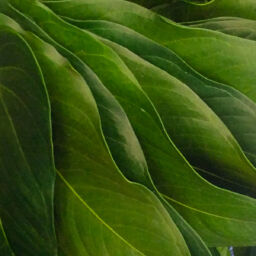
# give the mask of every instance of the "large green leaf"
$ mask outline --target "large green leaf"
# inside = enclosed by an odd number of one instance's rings
[[[210,255],[210,253],[200,238],[195,232],[186,222],[172,207],[172,206],[165,201],[157,190],[152,182],[144,155],[134,132],[124,111],[117,101],[96,76],[93,72],[90,72],[83,62],[82,64],[79,60],[74,64],[87,81],[91,89],[96,100],[100,115],[104,134],[113,156],[120,169],[130,180],[138,182],[146,186],[156,193],[156,194],[164,204],[167,210],[180,230],[190,250],[191,256]]]
[[[22,11],[26,12],[31,17],[57,41],[75,53],[95,71],[104,84],[120,102],[127,114],[139,139],[149,165],[149,168],[156,182],[163,193],[168,193],[166,197],[186,218],[210,245],[245,244],[255,244],[255,230],[254,226],[255,216],[255,200],[247,197],[216,188],[203,180],[198,176],[179,153],[175,147],[168,138],[164,130],[161,122],[151,103],[140,88],[132,74],[117,56],[89,33],[80,30],[67,24],[62,22],[46,9],[38,4],[30,6],[23,5],[24,9]],[[16,6],[22,9],[22,6]],[[112,74],[110,78],[108,74]]]
[[[56,167],[59,171],[56,193],[56,216],[58,237],[61,249],[65,255],[160,255],[190,255],[185,243],[178,230],[157,198],[151,192],[140,185],[128,182],[119,172],[110,155],[101,131],[99,115],[93,98],[85,82],[53,48],[42,43],[30,36],[29,40],[42,68],[52,104],[54,140]]]
[[[190,250],[191,256],[210,255],[210,253],[198,235],[176,211],[163,198],[157,190],[152,182],[144,155],[132,128],[124,111],[117,101],[96,76],[93,72],[88,69],[85,64],[78,59],[73,63],[85,78],[94,95],[100,113],[103,131],[107,142],[111,150],[113,156],[120,169],[130,180],[138,182],[146,186],[156,193],[156,194],[164,204],[167,210],[180,230]]]
[[[248,98],[229,86],[211,81],[198,74],[172,52],[168,49],[157,44],[152,41],[125,27],[114,23],[101,21],[89,21],[83,24],[92,32],[109,39],[128,48],[145,59],[147,60],[176,77],[187,85],[199,95],[215,113],[219,116],[235,137],[241,146],[248,158],[256,165],[256,141],[255,130],[254,128],[256,124],[256,105],[250,100]],[[211,180],[216,182],[216,176],[210,176]],[[223,183],[223,179],[218,179],[218,184]],[[208,176],[208,172],[200,172],[204,175]],[[215,163],[214,165],[203,169],[214,168]],[[239,126],[237,124],[237,119],[240,119]],[[239,189],[236,185],[233,189]]]
[[[255,10],[256,4],[254,0],[216,0],[207,5],[192,5],[185,1],[177,1],[171,2],[157,6],[152,9],[155,11],[173,20],[182,22],[187,21],[191,21],[211,18],[221,16],[233,16],[251,19],[256,19],[256,12]]]
[[[212,109],[224,122],[239,142],[248,158],[255,164],[255,156],[256,154],[254,129],[256,108],[255,104],[235,90],[229,87],[206,79],[194,71],[169,50],[155,43],[127,28],[113,23],[101,21],[89,21],[82,24],[91,31],[125,46],[173,75],[185,83],[197,93]],[[193,164],[200,169],[202,174],[207,177],[212,181],[216,182],[216,178],[218,184],[223,184],[223,177],[218,176],[212,176],[210,171],[219,173],[223,176],[223,168],[226,164],[217,165],[218,161],[214,160],[214,164],[208,160],[210,155],[216,156],[215,152],[208,152],[204,150],[200,155],[198,162],[194,160]],[[196,153],[194,147],[199,144],[203,142],[196,139],[193,144],[192,140],[194,134],[202,134],[200,127],[202,126],[197,126],[195,133],[192,132],[183,144],[186,146],[188,143],[193,148],[192,153]],[[223,152],[221,158],[229,164],[236,162],[234,161],[226,161],[230,156],[235,157],[235,154],[230,154],[225,149],[218,152]],[[175,132],[171,134],[173,138],[184,130],[175,128],[176,123],[171,123]],[[233,168],[237,168],[239,165],[235,163],[226,176],[228,180],[233,174]],[[214,122],[207,131],[209,131],[208,138],[212,138],[211,126],[216,127]],[[236,123],[239,116],[242,121],[238,127]],[[236,146],[237,150],[239,160],[241,154],[240,150]],[[232,186],[234,190],[239,189],[237,185]],[[207,162],[200,166],[202,159]],[[223,141],[220,135],[219,146]],[[216,146],[218,139],[212,141]],[[187,152],[190,160],[191,150]],[[209,146],[210,140],[208,143],[209,150],[215,147]],[[244,169],[240,165],[238,172]],[[245,173],[245,179],[249,178]],[[174,101],[167,101],[170,104]],[[251,186],[254,188],[254,181]],[[227,100],[230,104],[225,104]],[[221,134],[223,129],[219,130]],[[224,157],[226,151],[227,157]],[[246,163],[246,159],[242,160]],[[179,136],[177,139],[180,140]]]
[[[185,60],[189,64],[204,75],[217,81],[225,83],[234,87],[256,102],[256,77],[254,76],[256,53],[256,43],[251,41],[229,36],[221,33],[201,29],[189,28],[184,26],[178,25],[173,22],[137,5],[121,0],[97,0],[92,2],[89,0],[70,0],[68,1],[45,1],[45,3],[53,9],[58,14],[67,17],[68,20],[81,27],[83,27],[84,22],[89,19],[106,20],[115,22],[131,28],[140,33],[173,50]]]
[[[62,47],[51,38],[35,24],[25,16],[21,20],[23,24],[34,31],[57,47],[64,55],[68,57],[71,61],[81,73],[88,83],[96,99],[100,113],[104,132],[108,143],[111,148],[113,156],[119,166],[125,175],[131,180],[139,182],[145,185],[156,193],[158,197],[160,197],[166,208],[180,230],[186,241],[192,254],[197,256],[202,255],[202,256],[209,255],[209,251],[199,236],[181,216],[161,196],[154,186],[147,170],[147,166],[143,155],[136,139],[125,114],[121,107],[115,99],[102,84],[95,74],[78,58],[66,49]],[[22,15],[18,15],[19,21]],[[130,165],[130,169],[126,167]]]
[[[41,73],[35,58],[26,42],[11,29],[13,23],[1,14],[0,19],[0,81],[1,103],[0,112],[1,120],[0,130],[1,134],[0,139],[0,153],[1,157],[0,166],[0,173],[1,177],[0,188],[0,213],[6,235],[14,253],[18,255],[30,255],[51,256],[56,255],[56,246],[53,222],[53,195],[55,175],[52,152],[50,115],[50,109],[47,95]]]
[[[254,195],[255,181],[255,170],[245,157],[235,139],[226,127],[212,111],[197,95],[184,84],[174,78],[165,72],[140,58],[124,48],[112,43],[111,44],[124,60],[154,104],[160,115],[170,136],[185,156],[196,169],[203,170],[208,173],[212,173],[217,175],[236,184],[236,187],[243,186],[250,186]]]

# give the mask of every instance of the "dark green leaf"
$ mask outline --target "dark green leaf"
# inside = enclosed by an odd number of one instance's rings
[[[214,187],[200,178],[187,163],[167,137],[160,120],[151,103],[143,93],[134,77],[118,57],[89,33],[80,30],[62,22],[44,8],[38,5],[30,7],[28,14],[57,41],[75,53],[93,69],[105,85],[119,101],[125,110],[129,118],[138,137],[147,159],[151,173],[160,189],[163,193],[168,193],[168,198],[210,245],[245,244],[255,244],[255,228],[253,227],[255,218],[255,200]],[[26,12],[26,8],[22,10]],[[217,235],[221,232],[221,236]]]
[[[130,179],[146,185],[151,189],[155,191],[159,198],[160,197],[169,213],[177,224],[190,248],[192,255],[209,255],[209,251],[197,234],[177,212],[164,200],[161,197],[154,187],[148,176],[146,164],[143,161],[144,156],[141,156],[140,149],[136,148],[136,139],[131,138],[133,132],[129,130],[129,124],[125,125],[120,121],[127,123],[125,115],[119,105],[114,98],[102,84],[93,72],[82,62],[70,52],[54,41],[30,20],[26,16],[18,15],[24,25],[40,34],[44,38],[53,44],[65,55],[69,57],[87,81],[96,98],[98,101],[98,107],[101,115],[101,119],[103,123],[103,127],[105,134],[110,136],[106,138],[111,147],[114,158],[119,161],[117,162],[125,175]],[[120,143],[115,139],[110,140],[114,136],[119,136]],[[133,148],[137,152],[136,157],[132,151]],[[127,168],[127,165],[134,169]],[[111,130],[107,127],[111,125]],[[122,154],[123,149],[126,154]],[[125,146],[128,142],[129,146]],[[109,122],[110,119],[113,122]],[[128,128],[128,134],[127,131],[127,126]],[[15,16],[17,17],[17,12]]]
[[[256,105],[245,96],[228,86],[208,80],[193,70],[183,61],[172,52],[166,48],[161,46],[131,30],[123,26],[109,22],[99,21],[89,21],[83,25],[85,25],[87,29],[103,37],[107,38],[124,46],[135,52],[135,53],[176,77],[187,85],[203,99],[207,104],[222,120],[232,133],[239,143],[247,156],[255,166],[256,164],[256,158],[255,160],[256,150],[255,146],[256,144],[255,128],[256,122]],[[223,183],[223,179],[220,177],[217,182],[219,185]],[[203,169],[215,169],[215,164]],[[210,176],[211,180],[212,181],[216,182],[216,176]],[[235,191],[239,188],[236,186],[232,186]],[[240,119],[239,126],[237,124],[237,119]],[[206,176],[206,172],[200,172],[205,176]],[[227,186],[226,182],[224,182],[225,186]]]
[[[92,3],[88,0],[71,0],[67,1],[45,1],[45,3],[53,9],[58,14],[68,18],[66,19],[83,28],[84,21],[89,20],[106,20],[115,22],[126,26],[173,50],[189,64],[205,76],[217,81],[225,83],[232,86],[256,102],[256,76],[253,75],[255,71],[256,47],[256,43],[251,41],[229,36],[224,34],[206,30],[185,27],[181,26],[146,9],[125,1],[119,0],[97,0]]]
[[[243,154],[238,144],[235,139],[227,128],[208,106],[191,90],[184,84],[170,75],[133,54],[124,48],[112,43],[111,44],[124,60],[154,104],[163,121],[168,133],[180,150],[195,168],[206,172],[215,174],[225,179],[235,183],[237,187],[241,186],[249,186],[253,192],[248,194],[255,194],[255,183],[256,171]]]
[[[26,42],[12,30],[12,27],[19,29],[17,25],[13,26],[13,22],[1,14],[0,17],[0,85],[1,102],[0,112],[1,120],[0,130],[1,134],[0,139],[0,152],[1,156],[0,165],[1,184],[0,185],[0,213],[6,235],[14,253],[18,255],[26,255],[51,256],[56,255],[56,246],[53,222],[53,195],[55,175],[52,151],[51,134],[50,109],[47,95],[41,73],[35,58]]]
[[[151,192],[140,185],[129,182],[123,177],[115,165],[110,155],[101,130],[99,115],[92,95],[86,83],[56,51],[51,46],[44,44],[30,35],[28,39],[38,59],[44,75],[49,93],[52,106],[54,139],[56,167],[59,171],[56,192],[56,215],[58,240],[62,252],[66,255],[102,255],[106,254],[113,255],[190,255],[182,237],[166,211],[157,198]]]

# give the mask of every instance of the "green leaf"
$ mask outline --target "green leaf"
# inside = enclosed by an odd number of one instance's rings
[[[28,13],[31,17],[57,41],[75,53],[92,68],[104,84],[118,100],[124,109],[138,137],[145,154],[152,175],[161,192],[168,193],[166,197],[185,217],[210,245],[245,244],[255,244],[255,230],[254,226],[255,216],[255,200],[247,197],[216,188],[203,180],[198,176],[180,154],[168,138],[157,113],[148,99],[142,91],[131,73],[118,57],[107,47],[102,44],[90,34],[60,21],[44,8],[37,5],[37,7],[31,6]],[[29,9],[23,8],[24,13]],[[221,232],[221,236],[217,235]]]
[[[248,99],[230,88],[208,80],[200,76],[192,70],[173,54],[169,51],[147,39],[124,27],[113,23],[92,21],[82,23],[86,28],[105,37],[118,42],[130,48],[149,60],[177,77],[182,81],[186,83],[202,97],[206,102],[222,119],[235,136],[249,158],[255,165],[255,150],[253,137],[255,120],[255,104],[251,103]],[[209,176],[211,180],[216,180],[216,177],[210,175],[209,169],[214,169],[213,173],[223,173],[223,164],[217,165],[215,161],[210,162],[206,160],[206,163],[193,163],[205,176]],[[244,170],[234,161],[227,161],[230,156],[236,156],[226,150],[221,150],[218,152],[226,152],[227,156],[222,158],[229,165],[234,163],[233,167],[228,167],[227,175],[218,181],[218,184],[223,183],[223,178],[230,179],[233,174],[233,169]],[[191,132],[192,136],[186,137],[186,141],[182,144],[187,145],[187,140],[193,149],[192,154],[195,150],[193,146],[204,141],[196,139],[194,143],[191,140],[194,134],[202,134],[201,130],[197,130],[202,126],[197,126],[196,133]],[[202,159],[208,159],[207,153],[214,156],[217,155],[213,152],[209,152],[202,150],[201,154],[194,153],[200,156],[199,162]],[[175,133],[171,133],[171,136],[175,141],[176,132],[179,140],[180,139],[179,132],[184,131],[181,129],[176,129],[175,125],[171,124]],[[243,121],[239,128],[235,123],[239,112]],[[211,142],[218,146],[223,144],[223,135],[219,135],[219,143],[215,143],[218,139]],[[211,127],[217,126],[213,123],[207,131],[209,132],[208,137],[212,137]],[[237,159],[241,159],[241,151],[236,147],[237,154]],[[228,97],[230,104],[219,104],[221,99],[223,103]],[[218,101],[212,103],[213,97],[218,98]],[[209,151],[216,147],[209,146]],[[190,157],[191,150],[186,153]],[[245,111],[246,106],[251,111]],[[240,178],[235,182],[240,184]],[[234,190],[238,190],[237,185],[235,185]],[[222,134],[222,127],[218,132]],[[248,127],[250,127],[250,135],[248,132]],[[247,163],[246,159],[243,159],[244,163]],[[244,179],[248,179],[247,173]],[[249,164],[246,169],[251,168]],[[254,188],[254,181],[251,186]],[[163,60],[168,57],[168,61]],[[223,94],[224,89],[227,92]],[[175,143],[180,142],[176,140]],[[173,101],[167,101],[170,103]],[[201,146],[200,148],[205,148]]]
[[[140,58],[126,49],[115,44],[111,43],[112,47],[118,52],[138,80],[141,86],[151,99],[162,119],[168,133],[178,147],[189,161],[196,169],[203,170],[208,173],[212,173],[218,176],[235,183],[236,187],[242,186],[249,186],[253,192],[248,194],[254,194],[256,171],[243,154],[237,142],[228,129],[207,105],[191,90],[187,86],[163,71]]]
[[[41,73],[36,60],[34,56],[26,42],[12,30],[12,22],[1,14],[0,17],[0,87],[0,112],[1,120],[0,131],[1,135],[0,140],[0,173],[1,177],[0,188],[0,213],[6,235],[12,247],[13,252],[18,255],[30,255],[51,256],[56,255],[56,245],[53,222],[53,195],[55,176],[54,166],[52,152],[51,133],[50,108],[47,95]]]
[[[44,44],[30,35],[28,39],[37,57],[43,72],[49,92],[52,108],[56,168],[59,169],[56,192],[56,222],[59,245],[64,255],[103,255],[107,253],[111,255],[190,255],[182,237],[166,211],[154,194],[142,186],[128,181],[121,175],[110,155],[101,131],[100,120],[96,104],[88,87],[85,82],[57,52],[51,46]]]
[[[88,0],[74,0],[70,1],[45,1],[45,3],[57,13],[79,27],[83,27],[86,20],[106,20],[118,23],[128,27],[167,47],[175,52],[185,60],[189,64],[203,75],[217,81],[230,85],[246,95],[256,102],[256,77],[254,76],[256,53],[256,43],[251,41],[229,36],[224,34],[206,30],[185,27],[177,24],[146,9],[125,1],[119,0],[105,1],[107,0],[96,0],[93,4]]]
[[[106,138],[111,147],[113,156],[117,160],[119,159],[118,164],[125,175],[132,180],[139,182],[148,186],[152,190],[154,190],[158,197],[160,197],[169,213],[178,226],[190,248],[192,255],[209,255],[209,251],[195,231],[187,223],[161,196],[149,179],[150,179],[146,170],[147,167],[143,161],[144,156],[141,156],[140,149],[136,148],[136,139],[131,138],[133,132],[129,130],[129,124],[127,132],[127,126],[123,125],[120,119],[127,123],[125,115],[118,105],[119,105],[114,98],[102,84],[93,72],[82,62],[70,52],[68,51],[53,40],[38,27],[34,24],[28,18],[24,16],[21,20],[23,24],[34,31],[53,44],[65,55],[71,60],[87,81],[97,100],[101,102],[98,106],[103,124],[103,128],[105,133],[111,133],[110,137],[121,134],[119,137],[120,142],[114,139]],[[126,154],[121,154],[123,148]],[[106,128],[109,123],[111,129]],[[136,157],[132,151],[134,149],[136,153]],[[20,19],[22,15],[18,15],[18,19]],[[133,168],[127,169],[127,165]],[[106,123],[104,127],[104,122],[108,122]],[[125,145],[129,143],[128,147]],[[109,122],[110,119],[113,122]]]
[[[67,51],[63,51],[63,48],[58,47],[59,50],[70,59],[74,65],[80,72],[86,80],[96,100],[98,108],[100,113],[102,125],[106,140],[112,152],[113,157],[123,173],[131,180],[143,184],[153,191],[161,200],[181,232],[186,241],[192,255],[210,255],[209,251],[199,236],[181,216],[172,207],[160,194],[155,187],[149,174],[148,167],[145,158],[135,134],[124,111],[117,101],[113,96],[101,82],[97,76],[80,60],[78,58],[74,60],[74,56]]]
[[[111,22],[97,21],[89,21],[84,24],[88,30],[102,37],[107,38],[119,44],[124,46],[177,78],[188,86],[204,100],[207,104],[221,119],[230,130],[241,146],[246,155],[255,166],[256,164],[256,158],[255,160],[256,150],[255,145],[256,141],[255,130],[254,128],[256,124],[256,105],[245,96],[228,86],[209,80],[205,78],[195,71],[176,55],[168,49],[159,45],[135,32],[125,27]],[[218,184],[227,187],[228,183],[224,182],[222,177],[210,176],[204,172],[201,172],[201,174]],[[239,189],[236,185],[231,187],[235,190]],[[240,118],[239,127],[237,124],[237,119]],[[209,167],[214,168],[215,164]]]

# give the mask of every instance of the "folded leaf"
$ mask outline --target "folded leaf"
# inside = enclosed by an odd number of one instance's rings
[[[26,42],[12,29],[14,23],[1,14],[0,19],[0,90],[1,94],[0,103],[1,122],[0,129],[0,153],[1,157],[0,166],[0,173],[1,177],[0,188],[0,213],[7,238],[11,245],[13,252],[17,255],[26,255],[51,256],[56,255],[56,244],[53,223],[53,195],[55,175],[52,151],[51,134],[50,109],[48,98],[41,72],[34,56]]]
[[[176,55],[168,49],[148,39],[128,28],[111,22],[99,21],[89,21],[82,24],[92,32],[102,37],[107,38],[115,42],[128,48],[145,59],[176,77],[187,85],[203,99],[207,104],[222,120],[232,133],[241,146],[246,155],[255,166],[256,162],[255,156],[256,154],[256,136],[254,128],[256,124],[256,104],[240,93],[236,90],[228,86],[206,79],[190,67]],[[211,181],[221,186],[232,188],[233,190],[246,193],[246,189],[241,189],[240,182],[233,184],[228,181],[233,175],[233,170],[224,180],[223,172],[227,172],[221,167],[217,167],[215,161],[214,164],[208,162],[211,154],[216,154],[210,151],[210,155],[203,151],[199,160],[204,159],[208,164],[202,167],[195,165],[201,169],[196,169]],[[188,143],[192,148],[195,144],[191,144],[191,137],[186,138],[190,143],[185,142],[185,147]],[[237,124],[238,117],[240,118],[239,127]],[[175,127],[176,122],[169,124]],[[176,129],[175,132],[179,133],[181,129]],[[194,131],[200,135],[203,132]],[[211,132],[208,137],[212,137]],[[199,139],[197,143],[202,143]],[[253,182],[251,187],[255,187]],[[167,102],[171,104],[172,100]],[[215,123],[210,125],[214,127]],[[242,171],[241,167],[238,172]],[[217,173],[221,174],[216,177]],[[184,104],[182,99],[181,104]],[[209,149],[214,148],[209,146]],[[189,154],[187,159],[190,159]],[[150,72],[145,74],[152,74]],[[191,102],[189,100],[185,102]]]
[[[246,186],[250,187],[254,194],[256,171],[243,154],[238,143],[227,128],[212,111],[197,95],[184,84],[158,68],[140,58],[126,49],[116,44],[110,43],[119,54],[136,77],[144,90],[148,95],[154,104],[162,119],[168,133],[180,150],[195,168],[201,170],[215,174],[225,179],[235,183],[236,187],[242,186]]]
[[[143,162],[145,157],[141,155],[140,149],[137,148],[136,138],[132,138],[133,134],[133,131],[129,131],[129,125],[125,125],[119,121],[123,120],[127,124],[126,116],[115,99],[101,83],[97,77],[82,61],[69,51],[64,48],[51,38],[41,29],[27,17],[15,11],[12,14],[26,27],[27,27],[38,34],[43,38],[57,47],[59,51],[69,59],[85,78],[94,94],[94,97],[99,101],[98,106],[101,116],[101,120],[103,124],[103,130],[107,137],[106,138],[111,148],[114,157],[124,174],[131,180],[139,182],[145,185],[156,193],[165,206],[168,212],[173,219],[180,230],[186,241],[192,254],[198,256],[205,256],[211,254],[199,236],[192,228],[178,213],[174,208],[164,200],[154,186],[147,170],[147,165]],[[119,136],[119,141],[112,137]],[[128,165],[132,168],[127,168]],[[135,150],[136,154],[132,151]]]
[[[51,46],[44,44],[31,36],[26,36],[36,55],[43,72],[50,97],[52,108],[55,155],[56,167],[59,171],[56,192],[56,215],[58,239],[61,250],[65,255],[102,255],[106,254],[113,255],[190,255],[182,237],[166,211],[157,198],[151,192],[140,185],[128,182],[119,172],[110,155],[101,131],[100,121],[95,102],[85,82],[57,52]]]
[[[32,6],[28,9],[24,8],[24,12],[28,11],[29,16],[57,41],[70,50],[77,54],[77,56],[88,64],[99,77],[104,84],[113,94],[125,110],[144,151],[152,175],[161,192],[168,193],[167,199],[174,204],[174,205],[211,246],[217,245],[238,244],[255,244],[255,230],[254,225],[256,209],[254,199],[219,189],[206,182],[197,175],[180,154],[168,138],[157,113],[150,102],[141,89],[136,80],[127,68],[117,56],[89,33],[80,30],[74,27],[62,22],[56,17],[40,5],[37,4]],[[60,159],[67,159],[67,157],[63,157]],[[221,232],[221,236],[217,235]]]
[[[144,8],[134,4],[121,0],[97,0],[92,2],[89,0],[56,1],[45,1],[45,3],[57,13],[79,27],[83,27],[84,22],[89,19],[92,20],[106,20],[118,23],[126,26],[169,48],[174,51],[180,56],[189,64],[205,76],[217,81],[225,83],[232,86],[256,102],[256,77],[253,75],[255,70],[256,48],[256,43],[251,41],[229,36],[224,34],[206,30],[191,28],[179,25]]]

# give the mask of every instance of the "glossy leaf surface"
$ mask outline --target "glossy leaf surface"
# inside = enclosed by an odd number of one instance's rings
[[[204,100],[207,104],[221,119],[229,129],[237,140],[248,158],[255,164],[255,155],[256,151],[255,146],[255,131],[254,133],[256,106],[254,103],[236,90],[226,85],[215,82],[207,79],[195,71],[190,67],[181,59],[170,50],[144,37],[129,28],[111,22],[99,21],[89,21],[83,24],[90,31],[100,36],[113,41],[129,49],[138,55],[164,70],[184,83],[194,91],[200,98]],[[242,120],[239,126],[237,126],[237,121],[238,117]]]
[[[158,255],[158,253],[169,255],[175,254],[180,255],[190,255],[183,239],[164,208],[152,193],[140,185],[128,182],[120,173],[116,167],[109,153],[102,135],[99,116],[94,100],[88,87],[84,81],[52,47],[40,44],[32,38],[32,45],[43,71],[52,104],[55,153],[56,166],[59,171],[56,193],[56,207],[58,238],[61,250],[64,254],[87,255],[102,255],[106,254],[113,255]],[[74,221],[80,225],[74,226]]]
[[[217,81],[225,83],[232,86],[256,102],[256,89],[254,85],[256,82],[255,76],[252,76],[255,68],[256,48],[256,43],[246,40],[211,31],[186,27],[178,25],[173,22],[137,5],[120,0],[114,0],[110,1],[99,0],[92,3],[88,0],[73,0],[71,1],[46,1],[45,3],[53,9],[57,14],[67,17],[67,20],[81,27],[86,20],[106,20],[118,23],[128,27],[167,47],[175,52],[194,68],[205,76]],[[108,8],[109,12],[104,12],[105,8]],[[232,52],[236,52],[235,56]]]
[[[81,73],[87,81],[96,98],[101,117],[104,132],[107,140],[112,150],[112,154],[123,172],[128,178],[146,185],[152,190],[161,198],[160,194],[156,190],[149,177],[146,169],[147,169],[143,155],[140,153],[141,149],[139,149],[136,140],[134,137],[132,129],[127,121],[127,117],[115,99],[101,83],[97,77],[87,66],[71,53],[67,50],[59,45],[38,28],[35,24],[29,25],[31,21],[25,22],[27,26],[40,34],[44,38],[54,44],[64,55],[68,57]],[[179,228],[189,246],[192,255],[209,255],[209,251],[200,238],[196,233],[186,222],[165,200],[164,204],[169,213],[172,217]],[[135,155],[133,151],[134,149],[137,154]],[[127,168],[127,164],[131,167],[132,168]]]
[[[0,168],[1,177],[0,192],[0,213],[7,237],[14,253],[20,255],[30,255],[49,256],[56,255],[56,247],[53,223],[53,195],[55,175],[52,152],[51,133],[50,110],[48,99],[41,73],[33,54],[25,41],[12,29],[14,23],[1,14],[0,19],[0,73],[1,95],[1,124],[0,151],[1,155]]]
[[[226,253],[216,248],[209,251],[197,232],[209,247],[228,246],[254,246],[256,242],[256,218],[255,181],[255,147],[256,101],[255,76],[255,42],[210,30],[179,25],[136,4],[122,0],[70,0],[66,1],[12,0],[1,0],[0,11],[10,16],[31,33],[24,32],[13,21],[3,22],[3,33],[9,32],[23,43],[21,48],[27,49],[33,60],[24,68],[34,75],[36,69],[47,100],[49,143],[48,153],[50,153],[53,167],[51,128],[53,133],[54,159],[58,175],[55,193],[55,225],[58,241],[59,255],[117,255],[148,255],[207,256]],[[0,215],[3,220],[4,236],[18,256],[19,240],[3,214],[5,207],[0,205]],[[32,99],[28,104],[36,115],[34,122],[38,124],[45,117],[38,110]],[[23,64],[14,50],[7,61]],[[246,196],[213,186],[209,181],[228,189],[252,196]],[[30,244],[25,242],[20,255],[26,255]],[[26,206],[17,210],[15,215],[21,217]],[[145,2],[134,0],[138,3],[150,6],[154,1]],[[37,161],[41,159],[38,151],[32,151]],[[48,249],[39,245],[37,255]],[[28,134],[27,123],[23,122],[24,135]],[[29,146],[39,141],[27,139]],[[25,81],[18,91],[28,87]],[[35,35],[47,41],[51,46],[40,40]],[[3,42],[12,41],[7,37],[3,37]],[[37,183],[32,180],[29,189]],[[16,116],[24,110],[18,108]],[[39,241],[46,236],[39,234]],[[51,108],[52,128],[50,118],[50,104]],[[49,188],[50,184],[40,180]],[[241,16],[246,11],[241,8]],[[14,85],[18,85],[16,75]],[[4,50],[1,57],[8,53]]]
[[[152,174],[156,183],[162,192],[171,195],[169,199],[203,237],[211,245],[216,244],[221,245],[229,243],[242,243],[240,233],[230,232],[230,229],[238,228],[241,232],[248,221],[241,219],[245,215],[240,212],[246,210],[248,218],[248,211],[252,211],[252,216],[254,216],[254,200],[249,198],[218,189],[208,184],[193,172],[191,168],[187,163],[179,154],[163,132],[160,123],[153,123],[158,119],[157,115],[150,117],[143,111],[134,111],[135,105],[141,104],[140,107],[148,113],[154,113],[150,106],[148,101],[142,93],[134,78],[117,56],[111,52],[108,48],[94,39],[87,33],[63,24],[51,15],[47,16],[51,18],[50,27],[48,21],[37,18],[44,15],[35,14],[35,9],[28,14],[34,15],[35,19],[52,37],[70,50],[72,50],[92,68],[112,93],[117,98],[124,108],[132,124],[142,146]],[[65,25],[65,30],[73,31],[72,44],[66,44],[64,36],[66,33],[60,28]],[[254,232],[251,224],[252,218],[246,229],[246,237],[251,239],[250,243],[254,243],[254,235],[249,232]],[[226,225],[225,232],[221,238],[211,232],[207,227],[210,226],[216,230],[220,229],[223,231],[223,225]],[[113,67],[113,62],[117,68],[112,68],[117,73],[109,79],[105,72],[109,70]],[[102,66],[97,65],[102,55],[108,56],[112,61],[101,61]],[[215,200],[218,193],[216,204],[212,207],[205,202]],[[52,33],[51,28],[58,25],[59,34]],[[226,204],[228,200],[233,207],[237,207],[237,211],[232,210]],[[127,100],[121,98],[130,96],[133,104],[128,104]],[[139,138],[138,132],[143,126],[143,131]],[[86,47],[88,53],[82,51],[83,47]],[[161,145],[161,149],[156,151],[157,145]],[[162,178],[159,175],[159,168],[161,168]],[[117,85],[123,80],[122,87]],[[248,209],[242,208],[241,203]],[[147,128],[142,124],[147,123]],[[238,222],[234,219],[241,218]],[[153,134],[149,133],[152,128]],[[37,11],[42,9],[38,7]],[[92,51],[90,55],[88,50]],[[116,82],[114,77],[118,78]],[[156,131],[160,129],[161,133]],[[175,172],[170,170],[178,170]]]

